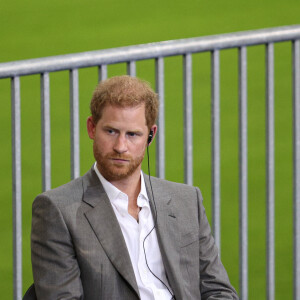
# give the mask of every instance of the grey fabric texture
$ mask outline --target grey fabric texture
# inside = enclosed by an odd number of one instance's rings
[[[139,293],[129,255],[120,227],[109,200],[93,168],[83,176],[55,189],[46,192],[38,196],[33,203],[31,246],[32,266],[37,299],[49,300],[58,299],[117,300],[129,300],[140,299]],[[153,216],[157,216],[157,222],[156,229],[160,248],[169,284],[177,300],[200,299],[239,299],[230,283],[226,272],[219,258],[217,248],[214,242],[202,202],[202,197],[199,189],[187,185],[170,182],[153,177],[151,179],[155,202],[154,206],[148,176],[145,175],[145,182]]]

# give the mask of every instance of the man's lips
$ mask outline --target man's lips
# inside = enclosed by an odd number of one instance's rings
[[[113,162],[122,163],[126,163],[130,161],[129,159],[121,158],[110,158]]]

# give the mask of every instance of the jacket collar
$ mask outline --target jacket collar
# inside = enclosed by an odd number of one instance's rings
[[[83,201],[92,207],[92,208],[85,213],[85,215],[89,223],[96,235],[105,252],[112,263],[118,271],[129,284],[139,297],[139,293],[133,269],[125,241],[118,222],[107,195],[104,190],[102,185],[93,168],[83,177],[84,192]]]

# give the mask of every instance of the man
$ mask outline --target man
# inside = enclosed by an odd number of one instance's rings
[[[180,300],[199,299],[238,299],[219,258],[202,203],[202,197],[198,188],[146,176],[140,169],[146,148],[150,145],[157,132],[156,120],[158,109],[157,96],[146,82],[130,76],[120,76],[111,78],[100,83],[94,92],[91,102],[91,115],[87,120],[87,129],[89,137],[93,140],[93,148],[96,164],[84,175],[63,186],[39,195],[33,203],[32,236],[32,261],[34,281],[38,299],[83,299],[94,300],[129,299],[155,300],[174,299]]]

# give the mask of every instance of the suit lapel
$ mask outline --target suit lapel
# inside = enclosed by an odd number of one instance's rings
[[[93,169],[87,174],[85,183],[86,185],[83,197],[83,201],[90,205],[92,208],[85,213],[87,219],[108,257],[114,266],[135,291],[139,297],[139,293],[133,269],[129,255],[123,235],[118,222],[108,197],[103,188],[101,183]]]
[[[155,183],[157,179],[153,178],[151,181],[153,187],[153,191],[155,203],[154,205],[150,183],[147,175],[144,175],[148,196],[150,200],[151,207],[154,218],[155,218],[155,207],[156,205],[157,217],[157,222],[156,231],[160,249],[169,283],[177,299],[180,298],[181,293],[180,289],[181,283],[180,256],[180,230],[177,218],[177,211],[174,202],[169,194],[159,185]]]

